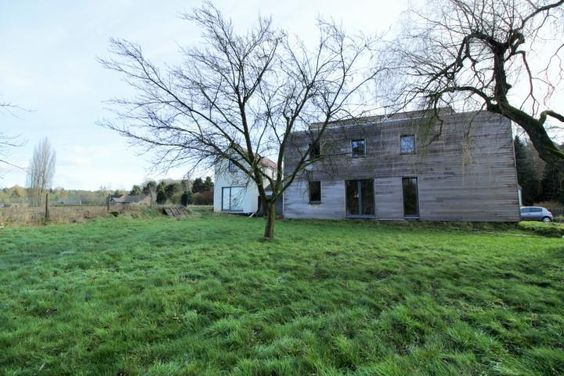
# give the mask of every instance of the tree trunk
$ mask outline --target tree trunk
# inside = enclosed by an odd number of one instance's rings
[[[275,202],[269,200],[265,200],[266,208],[266,221],[264,234],[264,238],[268,240],[272,240],[274,235],[274,226],[276,211],[276,206]]]
[[[46,224],[48,223],[50,219],[49,208],[49,193],[46,193],[45,196],[45,207],[44,220],[44,224]]]
[[[560,172],[564,174],[564,154],[554,143],[547,134],[546,130],[541,122],[523,111],[506,104],[500,105],[492,112],[498,113],[508,118],[516,123],[524,129],[540,157],[542,159],[547,163],[555,166]]]

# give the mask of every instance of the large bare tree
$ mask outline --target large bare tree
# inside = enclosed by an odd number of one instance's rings
[[[482,109],[502,115],[522,127],[543,160],[556,166],[564,172],[564,154],[557,146],[547,131],[547,119],[551,118],[557,132],[562,132],[564,119],[563,108],[564,103],[551,103],[552,94],[561,86],[564,75],[564,32],[563,1],[531,0],[428,0],[421,9],[413,9],[407,16],[406,26],[400,38],[393,43],[388,51],[388,58],[394,59],[391,92],[395,93],[393,104],[399,107],[423,101],[428,108],[435,109],[447,105],[471,110]]]
[[[18,137],[14,137],[0,132],[0,164],[8,165],[9,166],[18,168],[23,170],[23,168],[17,166],[10,162],[6,159],[10,149],[21,146],[22,144]],[[13,115],[15,110],[21,110],[21,107],[8,102],[0,102],[0,114],[7,113]]]
[[[56,155],[55,151],[51,146],[47,138],[45,138],[39,142],[34,149],[33,155],[28,168],[28,183],[30,202],[31,206],[39,206],[41,202],[44,193],[51,187],[53,178],[55,171]]]
[[[274,27],[270,19],[259,18],[257,24],[245,33],[236,32],[234,25],[209,3],[185,15],[184,19],[195,23],[202,32],[202,47],[182,48],[183,61],[181,65],[162,70],[149,60],[138,45],[122,40],[112,40],[113,58],[101,60],[104,66],[119,73],[136,91],[136,97],[112,101],[117,117],[103,124],[156,154],[158,164],[166,166],[184,164],[193,166],[203,163],[209,166],[228,160],[249,177],[256,184],[267,215],[264,237],[270,240],[274,235],[275,202],[294,179],[313,160],[308,157],[310,150],[304,150],[293,171],[283,170],[283,160],[292,138],[291,132],[304,131],[311,137],[311,148],[316,145],[330,122],[359,115],[362,101],[360,97],[378,70],[370,64],[372,39],[364,37],[351,37],[333,23],[319,22],[319,37],[313,47]],[[271,176],[262,166],[264,157],[273,158],[277,165],[275,173]]]

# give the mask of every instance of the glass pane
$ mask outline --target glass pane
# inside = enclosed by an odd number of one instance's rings
[[[415,153],[415,136],[411,135],[404,135],[406,136],[401,136],[400,141],[400,150],[402,154],[408,154]]]
[[[359,206],[359,198],[360,200],[358,189],[358,185],[356,180],[346,181],[346,215],[360,215]]]
[[[361,208],[360,208],[362,215],[374,215],[375,211],[374,210],[374,186],[372,180],[360,180],[361,194]]]
[[[309,182],[309,201],[312,202],[321,202],[321,195],[320,182],[318,181],[311,181],[313,182]]]
[[[244,193],[245,193],[244,188],[240,187],[231,187],[231,205],[230,210],[233,211],[242,211],[243,209]]]
[[[365,155],[365,141],[364,139],[360,139],[358,140],[352,140],[351,144],[352,146],[352,157],[364,157]]]
[[[402,178],[403,191],[404,211],[404,216],[418,216],[418,205],[417,178]]]
[[[228,211],[230,207],[230,189],[229,187],[226,187],[222,188],[222,210],[224,211]]]
[[[374,200],[374,191],[373,180],[369,179],[364,180],[354,180],[346,181],[346,212],[347,216],[368,215],[374,215],[375,211]]]
[[[310,159],[316,159],[320,157],[320,147],[319,143],[313,143],[315,144],[310,144],[308,145],[310,149]]]

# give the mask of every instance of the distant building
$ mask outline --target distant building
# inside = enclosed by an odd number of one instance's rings
[[[258,188],[255,182],[251,179],[232,162],[226,160],[215,165],[214,201],[214,212],[237,213],[258,213],[261,209]],[[263,156],[259,163],[264,172],[269,176],[273,177],[277,167],[275,162]],[[264,184],[268,195],[267,179],[265,178]]]
[[[151,195],[133,195],[125,194],[119,197],[110,197],[110,204],[133,205],[151,205]]]

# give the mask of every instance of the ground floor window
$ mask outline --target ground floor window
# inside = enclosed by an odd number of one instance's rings
[[[403,197],[404,217],[415,217],[419,216],[418,197],[418,183],[416,177],[407,177],[402,179]]]
[[[243,204],[245,191],[245,187],[222,187],[222,211],[243,211]]]
[[[312,204],[317,204],[321,203],[321,185],[320,181],[310,181],[309,184],[309,203]]]
[[[374,184],[372,179],[364,179],[362,180],[348,180],[345,182],[346,186],[346,212],[347,216],[372,216],[375,214],[374,197]]]

